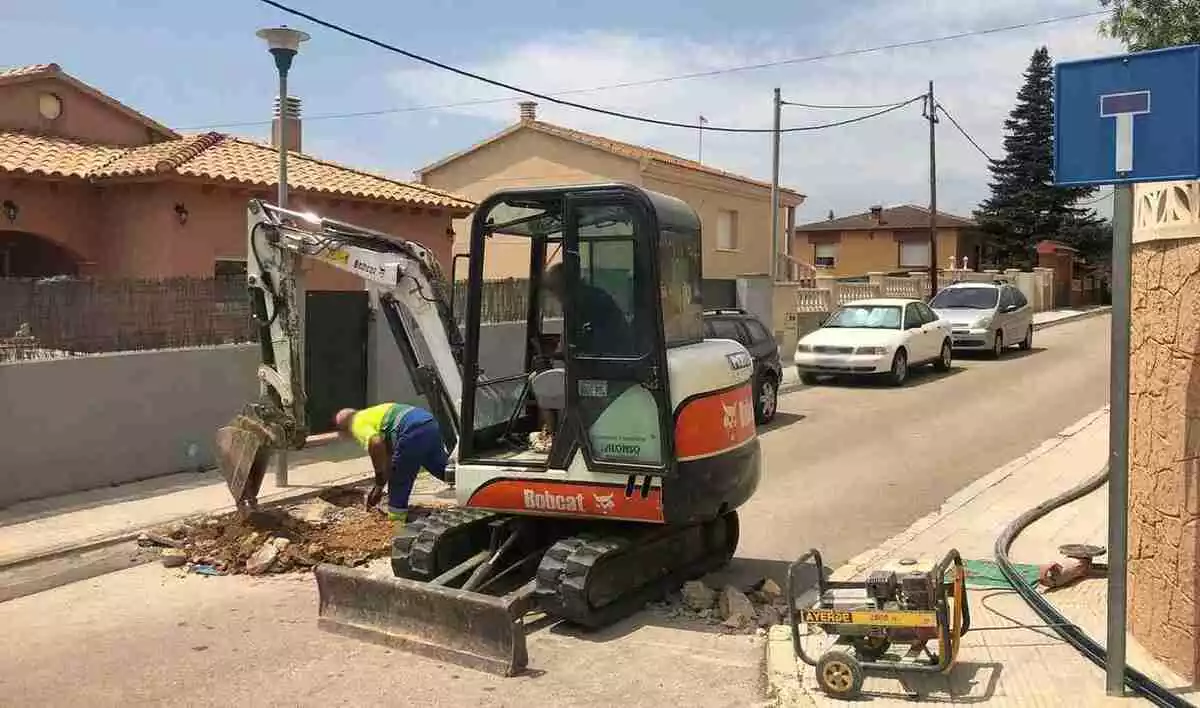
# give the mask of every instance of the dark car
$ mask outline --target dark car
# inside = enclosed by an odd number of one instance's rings
[[[778,389],[782,376],[782,370],[777,343],[770,331],[754,316],[742,309],[730,309],[705,310],[704,317],[706,338],[734,340],[743,345],[753,357],[754,363],[753,390],[756,420],[760,425],[769,422],[776,416]]]

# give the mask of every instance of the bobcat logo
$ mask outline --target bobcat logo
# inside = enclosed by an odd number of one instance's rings
[[[723,425],[731,439],[735,438],[737,430],[739,417],[739,413],[737,404],[731,405],[727,405],[722,402],[721,404],[723,412]]]
[[[614,498],[614,493],[609,493],[611,494],[605,495],[592,494],[598,511],[603,514],[606,514],[612,511],[615,507]]]

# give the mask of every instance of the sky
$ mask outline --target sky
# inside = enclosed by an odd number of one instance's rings
[[[290,93],[303,101],[305,152],[406,180],[417,169],[490,136],[516,120],[518,95],[444,72],[287,15],[256,0],[38,0],[0,0],[5,35],[0,67],[57,61],[69,73],[166,125],[181,130],[215,129],[266,140],[277,78],[271,57],[254,33],[262,27],[286,24],[311,33],[290,73]],[[383,0],[292,0],[289,5],[408,50],[538,92],[568,91],[790,59],[979,30],[1099,10],[1097,0],[747,0],[572,0],[446,0],[424,3]],[[779,87],[786,102],[844,106],[892,103],[922,94],[932,79],[937,98],[992,158],[1002,156],[1003,125],[1033,50],[1045,44],[1055,61],[1118,53],[1121,46],[1098,33],[1098,16],[926,45],[641,86],[576,93],[564,98],[614,110],[692,124],[703,114],[711,126],[770,128],[773,89]],[[838,128],[788,134],[781,141],[781,183],[809,197],[796,216],[800,223],[864,211],[874,204],[929,203],[928,128],[918,103],[880,117]],[[945,120],[937,126],[938,207],[967,216],[989,192],[986,159]],[[697,159],[701,144],[696,130],[649,125],[540,102],[538,118]],[[767,134],[721,134],[707,131],[702,138],[704,163],[766,181],[771,178],[771,143]],[[814,109],[785,107],[784,127],[816,125],[854,117],[870,111]],[[454,107],[437,107],[476,100],[494,102]],[[368,111],[370,116],[328,117]]]

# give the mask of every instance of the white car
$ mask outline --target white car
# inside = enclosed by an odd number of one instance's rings
[[[940,319],[923,301],[903,298],[885,298],[855,301],[841,306],[819,328],[800,339],[793,360],[802,381],[812,385],[819,375],[885,375],[893,385],[903,385],[912,366],[931,364],[939,371],[949,370],[952,360],[952,344],[951,323]]]

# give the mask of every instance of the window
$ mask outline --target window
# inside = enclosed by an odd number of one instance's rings
[[[918,303],[912,306],[918,310],[924,325],[935,322],[940,318],[928,306],[923,303]]]
[[[919,328],[923,325],[922,316],[916,304],[911,304],[906,307],[904,322],[904,328],[907,329]]]
[[[756,320],[747,320],[744,324],[748,330],[754,343],[761,343],[773,339],[772,336],[761,323]]]
[[[738,212],[728,210],[719,210],[717,224],[717,238],[716,249],[721,250],[732,251],[739,249],[738,228]]]
[[[837,247],[837,243],[818,243],[814,245],[814,265],[819,268],[834,268],[836,265]]]
[[[901,308],[897,306],[878,306],[863,305],[859,306],[850,306],[839,308],[821,327],[828,328],[894,329],[900,329],[901,319]]]
[[[661,303],[663,312],[663,334],[667,347],[695,342],[704,338],[703,327],[703,289],[700,276],[700,234],[693,230],[690,234],[667,229],[660,234],[659,261]]]
[[[725,319],[711,319],[710,323],[713,338],[734,340],[745,345],[747,339],[746,335],[736,321]]]
[[[899,243],[899,268],[906,268],[929,267],[930,263],[930,245],[928,240],[906,240]]]
[[[1013,292],[1014,303],[1016,304],[1018,308],[1022,308],[1028,306],[1028,301],[1024,294],[1018,289],[1014,289]]]
[[[996,308],[999,289],[992,287],[952,287],[941,290],[931,301],[932,307],[940,309],[977,309],[986,310]]]
[[[1002,310],[1015,303],[1015,300],[1013,296],[1013,289],[1008,287],[1001,288],[999,299],[999,306]]]
[[[635,270],[635,246],[632,218],[624,208],[590,206],[580,209],[579,244],[579,288],[571,294],[575,312],[571,341],[578,356],[635,356],[642,353],[638,333],[642,318],[636,318],[636,284],[640,279]]]
[[[216,259],[214,265],[214,277],[219,279],[224,278],[245,278],[247,274],[247,261],[244,259]]]

